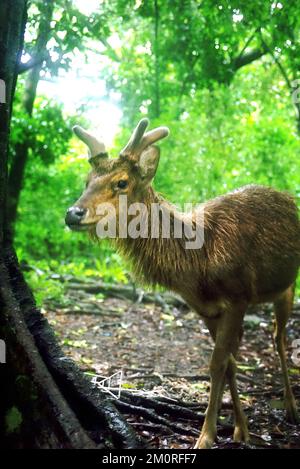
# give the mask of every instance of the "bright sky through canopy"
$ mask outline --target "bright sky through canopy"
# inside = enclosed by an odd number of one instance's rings
[[[107,145],[111,145],[114,137],[117,132],[119,123],[121,116],[121,111],[118,105],[118,95],[113,95],[107,96],[104,80],[100,79],[100,73],[102,68],[105,63],[105,57],[92,52],[87,52],[87,62],[81,53],[76,54],[76,57],[72,57],[71,69],[67,72],[60,70],[59,77],[46,77],[39,82],[38,89],[38,93],[63,103],[65,112],[69,114],[76,115],[76,110],[83,105],[84,111],[82,115],[91,122],[90,130],[103,137]],[[101,0],[75,0],[74,2],[79,10],[84,14],[88,15],[97,10]]]

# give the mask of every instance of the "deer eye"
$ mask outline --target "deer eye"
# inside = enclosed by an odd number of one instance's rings
[[[121,189],[123,189],[127,187],[128,183],[128,181],[124,180],[119,180],[117,184],[117,187]]]

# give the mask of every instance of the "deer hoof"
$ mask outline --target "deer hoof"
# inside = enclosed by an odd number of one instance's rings
[[[286,413],[286,420],[290,423],[295,425],[300,423],[300,419],[298,414],[297,411],[296,407],[292,406],[293,407],[287,408]]]
[[[248,429],[246,425],[238,425],[236,426],[235,426],[233,438],[234,442],[238,442],[239,443],[243,442],[248,443],[250,439]]]
[[[208,433],[204,433],[202,434],[201,434],[196,443],[194,447],[194,449],[210,449],[214,443],[215,439],[215,436],[213,436]]]

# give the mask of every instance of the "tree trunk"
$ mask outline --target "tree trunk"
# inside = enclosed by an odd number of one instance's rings
[[[54,2],[51,0],[47,0],[41,3],[40,10],[40,16],[41,16],[38,34],[34,51],[33,56],[38,62],[29,72],[25,84],[25,91],[23,101],[23,107],[26,114],[31,118],[32,115],[40,74],[43,64],[43,60],[38,59],[44,56],[47,44],[50,38],[51,28],[50,24],[53,16]],[[9,173],[8,192],[8,222],[13,232],[16,219],[20,196],[23,185],[26,165],[30,148],[30,138],[24,135],[24,140],[20,143],[16,145],[15,151],[15,155],[12,161]]]
[[[36,308],[33,297],[21,274],[8,232],[5,211],[6,202],[8,149],[12,104],[17,74],[17,68],[21,55],[26,18],[26,0],[2,0],[0,7],[0,78],[6,85],[6,103],[0,103],[0,339],[6,346],[6,356],[1,356],[0,370],[2,374],[0,408],[0,446],[18,448],[88,448],[105,447],[113,444],[120,447],[140,447],[140,440],[117,410],[112,402],[107,399],[106,395],[96,390],[73,362],[64,359],[63,355],[57,344],[53,333],[47,322]],[[5,348],[1,347],[2,355]]]
[[[6,102],[0,105],[0,176],[1,180],[0,191],[0,329],[1,339],[5,341],[7,356],[2,357],[1,372],[2,378],[1,382],[0,423],[1,446],[7,447],[42,446],[58,446],[60,441],[64,441],[71,446],[67,425],[60,421],[61,415],[68,414],[68,409],[65,403],[58,394],[54,384],[38,353],[29,332],[24,323],[20,308],[14,295],[14,288],[6,264],[6,253],[10,252],[9,235],[7,237],[5,207],[6,201],[8,147],[12,104],[16,81],[16,72],[22,50],[26,16],[26,0],[15,0],[14,2],[2,0],[0,10],[0,77],[6,85]],[[77,430],[76,444],[83,442],[87,435]]]
[[[3,233],[5,222],[6,186],[7,170],[8,148],[12,102],[16,81],[16,65],[19,60],[23,44],[23,38],[26,19],[24,1],[17,0],[13,8],[8,4],[11,2],[5,1],[1,2],[0,7],[0,79],[4,87],[5,102],[0,102],[0,209],[0,243],[3,243]]]

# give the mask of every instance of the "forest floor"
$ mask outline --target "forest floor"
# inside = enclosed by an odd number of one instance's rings
[[[64,352],[78,363],[83,371],[107,377],[123,369],[123,389],[130,391],[139,390],[150,396],[163,396],[190,403],[196,403],[205,408],[208,398],[209,386],[208,365],[212,344],[208,331],[198,316],[179,301],[168,303],[168,298],[161,294],[151,303],[151,296],[144,303],[142,294],[135,303],[122,294],[122,286],[114,288],[114,297],[86,291],[81,284],[71,284],[65,290],[65,298],[61,303],[51,300],[45,302],[43,312],[54,328]],[[292,425],[286,422],[283,408],[282,383],[279,360],[274,350],[272,338],[273,324],[270,304],[260,308],[249,311],[245,319],[245,331],[239,355],[238,383],[242,402],[249,422],[252,448],[300,448],[300,425]],[[196,437],[166,431],[158,425],[146,421],[141,417],[129,417],[129,421],[148,442],[150,447],[187,449],[193,446]],[[296,398],[300,408],[300,368],[292,360],[293,349],[291,345],[294,339],[300,339],[300,305],[295,305],[294,313],[288,327],[288,366]],[[228,390],[223,397],[223,407],[220,415],[216,448],[242,448],[247,446],[232,442],[232,411]],[[198,430],[198,425],[193,422],[179,422]]]

